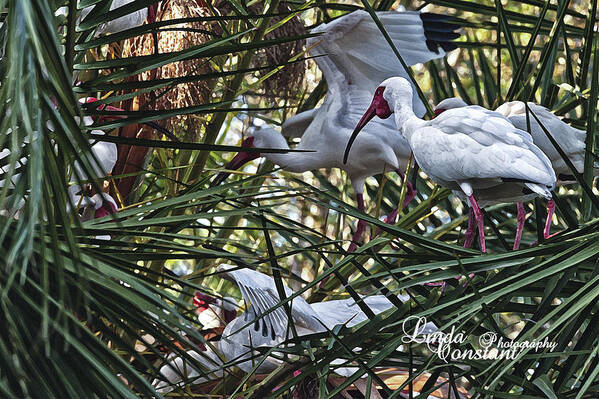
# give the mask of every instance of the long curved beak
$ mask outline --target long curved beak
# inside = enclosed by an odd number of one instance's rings
[[[376,106],[373,101],[356,126],[350,138],[346,147],[343,159],[343,163],[346,164],[351,147],[357,136],[360,132],[367,124],[376,114]]]
[[[221,172],[214,178],[209,187],[214,187],[224,182],[231,173],[230,170],[236,170],[240,168],[245,164],[261,156],[259,152],[239,152],[224,168],[228,171]],[[251,147],[253,141],[253,137],[245,139],[242,143],[242,147]]]

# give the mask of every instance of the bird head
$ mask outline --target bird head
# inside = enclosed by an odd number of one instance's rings
[[[408,98],[411,102],[412,94],[412,88],[410,84],[405,78],[399,77],[394,77],[385,80],[376,88],[372,102],[356,126],[346,147],[343,160],[345,165],[352,145],[360,131],[367,125],[370,120],[377,116],[382,119],[386,119],[390,117],[393,112],[397,98]]]
[[[452,97],[443,100],[437,104],[434,110],[435,117],[447,110],[457,108],[461,108],[467,106],[467,103],[461,99],[456,97]]]
[[[95,211],[94,216],[95,219],[101,218],[109,215],[117,213],[117,207],[116,203],[112,197],[107,194],[104,193],[100,194],[95,194],[91,199],[94,204]]]
[[[210,304],[216,304],[216,299],[213,297],[209,295],[203,293],[199,291],[197,291],[194,295],[193,301],[193,305],[197,308],[196,313],[200,313],[208,309]]]

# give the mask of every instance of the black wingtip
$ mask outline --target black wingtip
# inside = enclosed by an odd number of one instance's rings
[[[420,14],[423,25],[427,48],[432,52],[439,53],[439,48],[443,49],[446,52],[456,49],[457,45],[453,41],[461,36],[461,34],[455,31],[461,29],[461,26],[454,17],[438,14],[425,12]]]

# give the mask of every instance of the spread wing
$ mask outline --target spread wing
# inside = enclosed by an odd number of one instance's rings
[[[366,11],[356,11],[312,30],[323,34],[309,39],[307,44],[311,55],[316,56],[315,60],[325,77],[328,85],[328,93],[339,91],[350,95],[351,90],[362,90],[372,94],[375,88],[385,79],[395,76],[407,77],[407,74],[388,43],[371,17]],[[446,51],[452,50],[457,46],[451,41],[461,35],[454,32],[459,26],[452,23],[450,17],[429,13],[388,11],[376,13],[403,59],[409,65],[426,62],[444,56]],[[423,116],[425,109],[415,94],[414,105],[416,113]]]
[[[368,319],[364,313],[352,298],[346,299],[334,300],[309,304],[324,322],[327,328],[331,329],[336,325],[345,324],[349,327],[356,325]],[[375,315],[383,312],[393,307],[393,304],[383,295],[375,295],[364,298],[365,304],[372,310]],[[398,297],[403,302],[410,300],[407,295]]]
[[[555,182],[555,176],[550,161],[540,149],[533,144],[532,137],[526,132],[516,128],[501,114],[476,106],[470,106],[446,111],[434,119],[426,123],[414,133],[411,143],[418,162],[423,169],[439,179],[449,182],[456,181],[466,181],[474,179],[510,179],[541,184],[551,188]]]
[[[280,300],[274,280],[269,276],[251,269],[240,269],[230,265],[220,265],[217,270],[225,277],[237,284],[246,303],[253,310],[245,312],[245,316],[254,315],[256,320],[254,329],[261,332],[264,337],[269,337],[273,340],[277,337],[287,337],[288,325],[288,319],[284,306],[279,306],[273,311],[267,314],[267,312],[279,304]],[[317,331],[323,328],[317,320],[318,316],[303,298],[297,297],[291,301],[291,314],[294,322],[299,326]],[[284,285],[286,297],[292,296],[294,292]]]
[[[311,124],[315,117],[318,110],[318,108],[308,110],[295,115],[287,119],[283,124],[281,129],[282,133],[285,137],[293,138],[297,138],[302,137],[307,127]]]

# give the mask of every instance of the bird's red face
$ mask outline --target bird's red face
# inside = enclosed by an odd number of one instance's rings
[[[377,116],[382,119],[386,119],[391,116],[392,112],[386,99],[384,98],[383,94],[385,90],[385,86],[379,86],[376,90],[371,104],[369,108],[364,116],[365,116],[372,107],[376,115]]]
[[[230,170],[236,170],[240,168],[245,164],[251,161],[260,157],[262,155],[258,152],[239,152],[225,167],[225,169]],[[216,186],[222,183],[230,174],[230,172],[221,172],[215,178],[210,185],[210,187]],[[248,137],[241,142],[241,147],[250,148],[254,148],[254,137]]]
[[[193,301],[193,305],[197,308],[196,313],[200,313],[208,309],[210,304],[215,304],[216,302],[215,298],[212,297],[201,292],[197,291],[194,296]]]
[[[442,108],[438,108],[433,111],[435,116],[437,116],[446,111],[447,110]]]
[[[388,103],[383,94],[386,88],[385,86],[379,86],[376,90],[372,102],[356,126],[346,147],[343,162],[346,163],[352,145],[359,133],[375,115],[382,119],[386,119],[391,116],[392,112]]]

